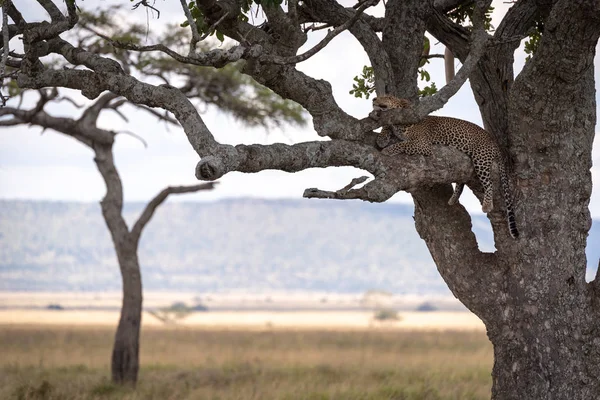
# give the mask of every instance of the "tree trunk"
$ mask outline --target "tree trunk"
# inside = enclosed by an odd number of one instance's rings
[[[598,322],[593,322],[583,316],[581,311],[572,311],[571,305],[563,307],[555,307],[550,304],[546,307],[526,306],[510,317],[510,326],[490,338],[494,346],[494,357],[492,399],[512,400],[533,399],[558,399],[571,400],[598,399],[600,395],[599,364]]]
[[[112,145],[103,145],[95,144],[94,149],[96,153],[95,162],[106,184],[106,194],[101,203],[102,213],[110,233],[117,255],[122,278],[122,290],[123,294],[121,314],[115,337],[111,363],[112,380],[116,383],[136,385],[139,367],[139,339],[141,322],[142,302],[142,291],[141,276],[137,252],[139,233],[131,234],[122,215],[123,201],[123,188],[118,172],[115,166],[112,151]]]
[[[119,384],[136,384],[139,368],[139,343],[142,307],[142,285],[139,264],[135,248],[122,248],[117,250],[123,285],[122,290],[123,295],[120,319],[115,336],[111,365],[112,381]]]

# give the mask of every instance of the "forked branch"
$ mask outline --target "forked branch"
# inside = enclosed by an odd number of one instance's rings
[[[380,0],[367,0],[362,3],[351,18],[341,25],[328,32],[325,38],[321,40],[318,44],[302,54],[290,57],[285,57],[269,55],[261,56],[260,61],[264,63],[271,63],[280,65],[291,64],[295,64],[306,60],[314,55],[324,48],[328,44],[338,35],[351,27],[355,22],[359,20],[365,10],[370,7],[377,5]]]
[[[188,186],[171,186],[167,187],[160,192],[148,203],[140,216],[131,229],[131,234],[132,238],[136,244],[138,243],[143,230],[152,217],[155,211],[167,198],[170,194],[177,194],[192,193],[204,190],[212,190],[216,184],[216,182],[212,182],[208,183],[205,183]]]

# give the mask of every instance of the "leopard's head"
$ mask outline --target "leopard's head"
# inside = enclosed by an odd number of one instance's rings
[[[390,95],[385,95],[374,98],[372,102],[373,106],[373,109],[378,111],[381,110],[385,110],[399,108],[407,108],[411,106],[411,104],[408,100],[404,99],[400,99]]]

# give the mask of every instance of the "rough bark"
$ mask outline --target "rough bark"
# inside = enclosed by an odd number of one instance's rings
[[[509,111],[509,128],[516,157],[515,169],[520,200],[519,213],[525,241],[520,243],[517,251],[506,252],[505,258],[512,267],[506,283],[507,295],[503,310],[509,330],[498,326],[489,335],[495,347],[495,356],[493,397],[501,399],[516,399],[519,392],[523,398],[584,399],[597,398],[600,394],[600,322],[598,311],[585,280],[585,250],[587,233],[591,224],[588,203],[591,193],[591,148],[596,118],[593,59],[600,34],[600,8],[597,3],[557,1],[549,16],[540,48],[516,80],[510,94]]]

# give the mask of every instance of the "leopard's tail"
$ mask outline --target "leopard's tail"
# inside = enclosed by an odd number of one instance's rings
[[[520,236],[517,228],[516,223],[515,217],[513,209],[513,199],[512,194],[510,189],[509,180],[505,165],[502,159],[499,163],[499,172],[503,193],[506,208],[508,228],[512,238],[516,239]]]

